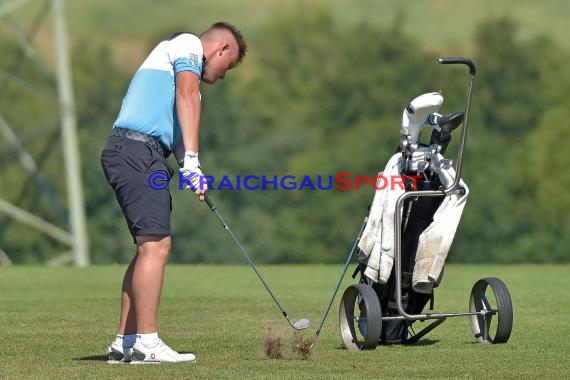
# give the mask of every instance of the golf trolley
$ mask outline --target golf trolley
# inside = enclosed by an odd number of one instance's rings
[[[391,208],[393,217],[389,222],[392,254],[389,276],[385,281],[374,281],[364,274],[369,263],[362,259],[362,250],[359,246],[372,212],[364,219],[332,298],[333,299],[354,253],[358,252],[361,259],[352,277],[360,276],[359,283],[350,286],[345,290],[340,303],[339,324],[342,339],[345,347],[350,350],[375,349],[378,344],[414,343],[450,317],[469,316],[473,333],[480,343],[503,343],[508,341],[512,328],[513,313],[511,299],[507,287],[499,278],[493,277],[482,278],[475,283],[471,291],[468,312],[438,313],[423,313],[424,307],[431,301],[430,311],[433,306],[433,288],[438,286],[443,274],[443,262],[447,253],[439,257],[441,269],[436,278],[430,277],[431,285],[422,290],[413,285],[414,267],[421,234],[434,224],[434,216],[446,198],[453,196],[457,199],[467,196],[468,189],[461,179],[461,174],[467,131],[473,81],[476,74],[476,68],[473,62],[465,58],[439,58],[438,64],[463,64],[469,67],[469,78],[464,111],[443,115],[436,113],[444,98],[438,93],[425,94],[415,99],[404,111],[400,142],[397,153],[398,165],[398,174],[404,178],[405,189],[391,205],[395,204],[395,210]],[[451,161],[443,157],[453,130],[462,125],[455,168],[451,168]],[[429,145],[420,143],[422,129],[433,128]],[[415,334],[411,328],[415,321],[434,321]],[[456,224],[448,234],[440,232],[439,237],[448,235],[449,246],[455,233]],[[316,334],[319,335],[326,313]],[[386,250],[383,242],[380,250]]]

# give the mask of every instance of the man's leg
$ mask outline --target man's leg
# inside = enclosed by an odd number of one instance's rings
[[[131,354],[132,348],[135,342],[137,328],[133,289],[132,284],[132,274],[137,261],[138,253],[136,253],[126,271],[123,279],[121,297],[121,307],[119,328],[115,339],[107,350],[109,358],[108,363],[119,363],[131,361]]]
[[[171,236],[147,235],[137,237],[137,253],[132,272],[131,284],[132,288],[132,296],[134,299],[134,309],[130,311],[129,316],[134,310],[136,324],[136,332],[140,334],[153,333],[157,332],[157,323],[158,309],[162,287],[164,274],[164,268],[166,264],[171,244]],[[132,299],[129,307],[133,307]],[[129,317],[127,317],[126,325],[128,325]]]
[[[157,333],[157,322],[158,308],[162,287],[165,266],[170,248],[171,241],[170,236],[147,235],[137,237],[137,252],[125,273],[122,286],[120,322],[117,338],[108,350],[110,357],[109,363],[130,361],[131,356],[128,350],[132,348],[135,342],[135,334],[144,334]]]
[[[192,362],[196,361],[195,355],[188,353],[181,354],[168,347],[159,337],[157,331],[158,310],[164,275],[164,268],[166,264],[171,243],[170,236],[146,235],[137,237],[137,257],[132,274],[132,286],[137,328],[136,340],[133,346],[132,359],[131,363],[138,364],[171,362],[169,363]],[[133,302],[130,307],[133,308]]]
[[[121,308],[119,329],[118,334],[125,335],[136,334],[137,330],[136,316],[134,304],[134,297],[132,283],[132,278],[133,272],[138,256],[138,252],[137,252],[126,271],[123,280],[121,298]]]
[[[131,361],[134,347],[138,339],[152,349],[150,352],[140,347],[138,359],[149,353],[150,361],[155,357],[162,363],[165,349],[157,333],[157,317],[165,266],[170,248],[170,223],[171,199],[169,190],[156,191],[148,186],[149,173],[160,172],[171,173],[166,160],[146,144],[137,141],[111,136],[101,154],[101,163],[107,180],[115,192],[116,197],[127,222],[131,234],[139,237],[135,239],[137,251],[124,276],[121,297],[121,309],[118,335],[107,350],[111,363]],[[176,353],[165,359],[178,362],[185,358]]]

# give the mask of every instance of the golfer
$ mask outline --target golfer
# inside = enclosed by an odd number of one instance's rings
[[[169,190],[157,191],[149,186],[149,177],[156,181],[161,176],[167,182],[174,173],[167,163],[167,157],[173,152],[186,180],[200,200],[204,200],[207,187],[200,188],[199,176],[203,175],[199,161],[199,129],[201,109],[200,81],[213,84],[241,62],[247,50],[246,44],[240,32],[230,23],[217,22],[199,36],[189,33],[177,33],[170,36],[156,46],[140,67],[133,77],[111,134],[102,152],[101,162],[107,181],[113,189],[136,245],[136,253],[125,273],[122,286],[120,320],[117,336],[108,349],[109,363],[158,363],[195,362],[195,354],[176,352],[161,340],[157,332],[157,316],[164,275],[164,269],[171,246],[170,214],[171,210],[171,198]]]

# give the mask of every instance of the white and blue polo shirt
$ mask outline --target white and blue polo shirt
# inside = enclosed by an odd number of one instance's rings
[[[170,36],[155,47],[137,71],[131,81],[126,95],[123,100],[120,112],[114,124],[115,127],[125,128],[147,134],[159,139],[166,150],[173,151],[181,140],[181,134],[175,104],[175,77],[178,72],[185,71],[190,71],[201,77],[203,66],[203,47],[199,38],[195,35],[188,33],[177,33]]]

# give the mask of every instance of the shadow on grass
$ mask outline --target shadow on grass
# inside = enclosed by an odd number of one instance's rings
[[[91,356],[86,356],[77,358],[73,358],[74,361],[105,361],[105,363],[108,359],[108,355],[93,355]]]
[[[424,339],[420,339],[419,341],[411,343],[405,343],[402,345],[410,347],[417,346],[430,346],[439,342],[439,340]]]
[[[430,346],[438,343],[440,341],[438,340],[422,339],[418,341],[413,343],[388,343],[380,344],[376,347],[378,348],[387,347],[393,347],[400,346],[409,347],[426,346]],[[341,350],[345,350],[347,349],[343,346],[345,345],[340,345],[336,347],[336,349]]]
[[[109,359],[109,355],[90,355],[92,356],[87,356],[74,358],[71,360],[76,361],[101,361],[105,362]],[[183,354],[188,353],[193,353],[189,351],[182,351],[179,353]]]

